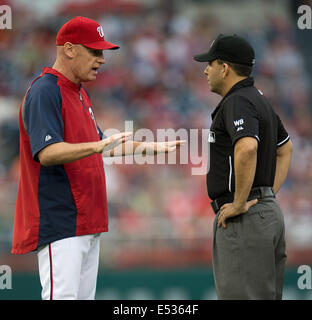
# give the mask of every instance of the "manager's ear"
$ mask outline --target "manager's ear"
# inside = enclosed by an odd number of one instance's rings
[[[65,56],[66,56],[71,59],[72,59],[77,55],[78,47],[75,45],[69,42],[67,42],[63,45],[63,49]]]

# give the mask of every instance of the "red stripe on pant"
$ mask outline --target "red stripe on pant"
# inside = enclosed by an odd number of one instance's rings
[[[53,300],[53,276],[52,259],[52,251],[51,244],[49,244],[49,254],[50,270],[50,300]]]

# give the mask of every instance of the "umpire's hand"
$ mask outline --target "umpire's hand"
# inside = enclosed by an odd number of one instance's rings
[[[218,215],[217,221],[218,221],[217,227],[223,226],[221,227],[226,228],[226,219],[239,215],[248,211],[250,207],[254,206],[258,202],[258,198],[253,200],[247,201],[245,205],[244,206],[240,208],[236,207],[234,202],[232,203],[227,203],[222,206]]]

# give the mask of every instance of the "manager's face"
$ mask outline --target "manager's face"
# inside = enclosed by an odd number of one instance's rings
[[[222,86],[223,80],[223,76],[222,78],[223,72],[222,65],[220,65],[216,60],[213,61],[208,63],[207,67],[205,68],[204,73],[207,77],[209,87],[211,91],[219,94]]]
[[[90,81],[95,80],[98,73],[98,70],[105,61],[103,54],[103,50],[92,49],[79,44],[77,45],[73,45],[72,52],[71,69],[74,74],[75,78],[82,82],[86,82]]]

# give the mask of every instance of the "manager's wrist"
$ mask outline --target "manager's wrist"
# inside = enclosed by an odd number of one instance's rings
[[[145,155],[153,155],[155,153],[155,149],[154,142],[141,142],[138,148],[136,149],[137,153]]]

